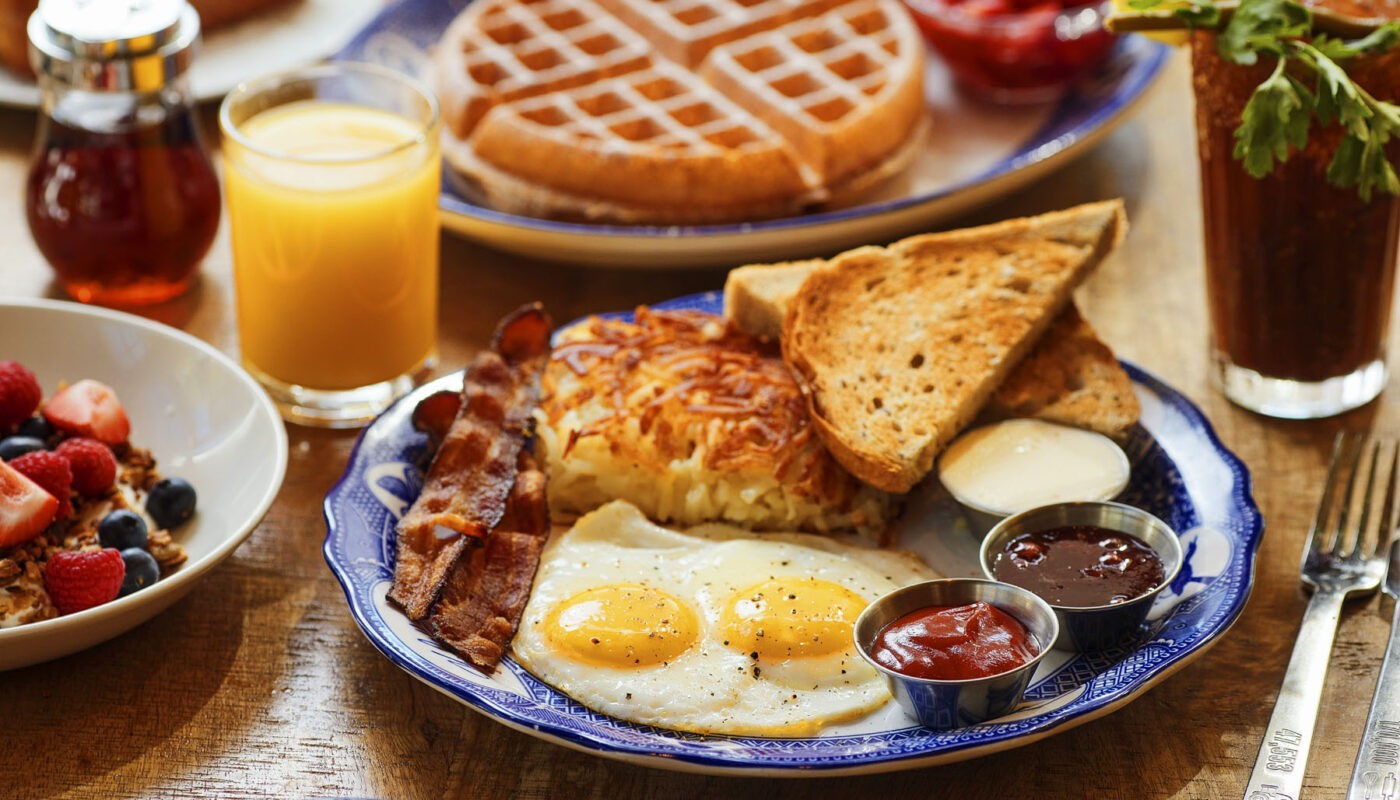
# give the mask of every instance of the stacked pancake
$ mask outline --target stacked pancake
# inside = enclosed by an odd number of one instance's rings
[[[912,155],[923,118],[922,45],[905,11],[893,0],[495,0],[477,0],[452,23],[437,48],[435,74],[448,134],[444,152],[449,162],[473,181],[492,207],[516,213],[638,223],[699,223],[787,215],[861,191],[902,168]]]

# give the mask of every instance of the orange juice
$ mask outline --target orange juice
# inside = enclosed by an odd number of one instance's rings
[[[323,391],[351,390],[408,375],[423,368],[434,356],[436,331],[439,222],[437,210],[440,176],[436,127],[376,108],[310,98],[274,107],[244,120],[224,143],[226,195],[231,225],[239,335],[244,364],[255,374],[288,385]]]

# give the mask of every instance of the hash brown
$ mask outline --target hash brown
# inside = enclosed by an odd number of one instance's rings
[[[894,507],[890,496],[860,484],[836,462],[816,435],[798,384],[772,348],[737,330],[716,315],[693,311],[661,311],[642,307],[632,322],[594,317],[565,331],[545,370],[537,426],[537,451],[546,465],[552,510],[583,513],[618,498],[628,500],[653,519],[685,526],[721,520],[753,529],[826,531],[853,528],[871,533],[883,530]]]

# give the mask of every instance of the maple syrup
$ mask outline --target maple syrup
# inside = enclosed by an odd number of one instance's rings
[[[78,301],[127,306],[159,303],[183,293],[191,284],[217,230],[221,210],[218,179],[201,138],[184,77],[198,39],[198,17],[184,0],[156,0],[91,8],[79,0],[43,0],[29,23],[31,56],[42,94],[37,139],[26,186],[26,212],[31,234],[64,290]]]
[[[193,120],[187,116],[155,126],[111,133],[80,130],[48,119],[27,179],[26,213],[33,238],[67,293],[79,301],[118,305],[139,305],[166,301],[186,291],[216,234],[220,213],[220,188],[210,159],[199,141]]]

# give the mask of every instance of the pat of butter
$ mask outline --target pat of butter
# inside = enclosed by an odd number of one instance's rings
[[[1057,502],[1110,500],[1121,492],[1129,480],[1130,467],[1125,453],[1110,439],[1095,432],[1029,419],[1014,419],[970,430],[950,444],[939,460],[939,478],[956,500],[975,509],[997,515],[1007,515]]]

